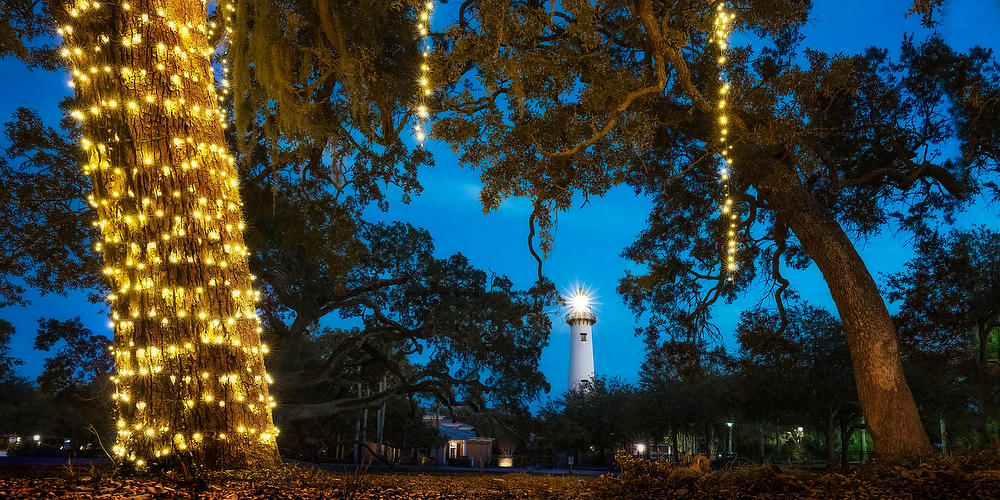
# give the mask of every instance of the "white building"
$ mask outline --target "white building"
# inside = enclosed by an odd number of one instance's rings
[[[593,379],[595,375],[593,348],[593,326],[596,322],[596,316],[592,311],[590,299],[581,289],[569,300],[570,310],[565,318],[570,327],[570,354],[568,384],[568,390],[576,390]]]
[[[425,415],[422,420],[427,424],[437,429],[439,433],[447,439],[446,445],[433,449],[431,455],[436,464],[450,464],[477,467],[483,467],[491,465],[494,438],[482,437],[477,435],[473,426],[438,415]]]

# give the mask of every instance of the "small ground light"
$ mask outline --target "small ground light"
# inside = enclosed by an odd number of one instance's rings
[[[34,435],[33,438],[34,441],[39,441],[40,439],[40,435]]]
[[[727,422],[726,425],[731,428],[732,426],[733,428],[734,423],[732,422]]]

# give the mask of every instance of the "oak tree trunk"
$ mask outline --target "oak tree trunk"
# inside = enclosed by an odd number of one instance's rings
[[[933,449],[921,421],[912,395],[904,376],[894,324],[876,285],[855,247],[837,221],[821,207],[806,189],[802,187],[793,169],[779,161],[759,182],[755,183],[760,195],[788,224],[805,250],[823,274],[841,318],[850,352],[859,399],[879,457],[886,460],[899,460],[930,455]]]
[[[99,245],[112,291],[108,298],[113,324],[118,438],[113,453],[140,466],[151,462],[171,466],[178,460],[208,468],[241,468],[272,465],[278,461],[268,384],[272,381],[265,370],[256,303],[242,232],[243,226],[235,160],[227,151],[223,134],[225,115],[220,109],[215,91],[205,3],[198,0],[133,0],[110,3],[81,1],[64,3],[66,23],[59,29],[65,40],[63,54],[71,64],[78,108],[73,113],[81,122],[88,160],[84,168],[92,180],[93,192],[89,199],[97,214],[101,238]]]

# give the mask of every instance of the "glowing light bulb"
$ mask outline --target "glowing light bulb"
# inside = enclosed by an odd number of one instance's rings
[[[579,291],[570,298],[570,307],[575,311],[585,311],[589,310],[590,306],[590,297],[582,291]]]

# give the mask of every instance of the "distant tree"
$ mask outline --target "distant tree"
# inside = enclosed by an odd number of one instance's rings
[[[714,428],[738,417],[739,409],[736,404],[734,392],[740,390],[732,386],[732,360],[721,347],[711,348],[706,341],[671,341],[661,342],[647,338],[647,358],[640,371],[640,404],[638,414],[653,440],[659,442],[659,437],[667,437],[672,445],[675,460],[679,460],[682,446],[681,436],[689,434],[696,443],[696,449],[706,453],[713,444],[711,439]]]
[[[848,349],[840,322],[825,310],[800,303],[787,311],[787,320],[784,324],[776,311],[760,309],[743,313],[737,332],[740,348],[738,360],[740,383],[737,392],[746,416],[757,422],[768,421],[790,427],[805,423],[823,433],[827,463],[832,467],[847,456],[837,457],[836,430],[841,431],[841,450],[846,452],[851,429],[858,423],[860,413]]]
[[[87,442],[100,438],[109,443],[114,442],[114,426],[110,420],[112,413],[107,403],[114,388],[109,379],[114,364],[110,349],[111,340],[103,335],[97,335],[84,326],[80,318],[61,320],[40,318],[33,348],[53,354],[45,358],[42,372],[37,378],[37,394],[45,403],[44,409],[48,423],[45,431]]]
[[[447,34],[448,62],[441,74],[452,84],[441,97],[442,114],[433,131],[458,151],[461,163],[481,170],[483,208],[494,209],[509,195],[535,199],[533,221],[551,229],[558,211],[570,207],[576,197],[600,196],[615,185],[628,184],[655,201],[648,227],[624,254],[644,270],[628,274],[618,289],[638,315],[649,319],[646,335],[673,341],[677,335],[695,338],[710,330],[710,304],[733,298],[760,277],[770,283],[780,309],[784,266],[800,267],[815,262],[827,281],[847,335],[860,399],[880,457],[893,460],[932,452],[903,373],[894,326],[883,298],[848,234],[871,234],[894,220],[902,227],[922,232],[928,216],[949,213],[978,188],[976,177],[997,168],[1000,146],[996,133],[1000,120],[991,110],[1000,100],[1000,74],[987,49],[957,53],[937,37],[920,44],[905,38],[899,60],[891,60],[886,50],[870,49],[859,55],[830,55],[800,48],[800,28],[808,17],[810,2],[751,1],[735,5],[735,29],[767,39],[760,50],[739,46],[728,53],[730,89],[726,95],[733,161],[730,184],[740,246],[734,275],[726,271],[728,221],[717,218],[724,193],[718,178],[719,128],[719,52],[712,38],[715,4],[692,0],[663,5],[652,1],[549,4],[535,1],[501,2],[483,0],[462,2],[457,23]],[[962,153],[954,159],[936,153],[939,144],[957,142]]]
[[[12,356],[10,352],[10,342],[15,331],[14,326],[5,320],[0,319],[0,394],[4,394],[0,401],[0,433],[28,435],[46,428],[47,412],[43,409],[44,403],[39,396],[34,386],[26,379],[17,375],[15,368],[23,364],[22,360]]]
[[[888,277],[889,299],[900,302],[900,311],[897,317],[905,344],[911,347],[944,353],[958,360],[973,360],[980,372],[986,369],[990,339],[996,336],[994,330],[1000,327],[1000,303],[995,299],[1000,293],[1000,234],[982,226],[968,231],[954,230],[946,234],[932,233],[919,240],[915,257],[907,263],[904,271],[892,275]]]
[[[11,355],[9,344],[15,332],[15,328],[12,324],[5,320],[0,319],[0,380],[10,380],[16,378],[15,367],[23,364],[23,361]]]
[[[361,235],[371,243],[370,267],[357,267],[352,275],[316,274],[313,279],[348,280],[349,287],[338,294],[336,285],[305,296],[287,294],[281,289],[268,290],[277,298],[292,297],[280,303],[297,319],[285,322],[269,317],[269,324],[277,334],[279,369],[287,377],[281,389],[290,402],[278,415],[285,419],[319,418],[381,404],[388,399],[420,393],[447,406],[486,410],[487,406],[512,409],[523,408],[539,391],[549,387],[537,366],[551,326],[534,293],[514,290],[510,280],[473,268],[461,254],[444,260],[431,257],[429,234],[403,224],[369,226]],[[362,319],[363,326],[356,328],[317,328],[320,319],[338,310],[342,316]],[[282,269],[269,269],[261,274],[269,285],[291,283],[278,278]],[[381,378],[388,377],[388,383],[379,391]],[[298,287],[311,283],[298,281]]]
[[[594,378],[591,384],[568,392],[565,397],[563,415],[581,428],[586,432],[586,447],[575,449],[585,452],[591,449],[595,452],[599,463],[608,463],[618,449],[630,449],[639,437],[646,438],[645,430],[637,428],[639,423],[636,413],[636,388],[622,379],[599,377]]]
[[[530,445],[533,451],[537,454],[557,453],[558,451],[565,450],[573,452],[580,450],[588,450],[590,443],[590,435],[586,427],[580,422],[565,414],[565,400],[548,400],[539,410],[533,439]]]
[[[598,376],[592,382],[578,389],[568,391],[562,399],[548,401],[540,410],[536,419],[535,440],[531,446],[540,451],[564,451],[572,455],[584,454],[591,455],[598,464],[609,464],[616,451],[623,449],[631,450],[634,443],[647,441],[651,434],[640,414],[643,410],[644,399],[634,386],[618,378],[609,378]]]
[[[1000,418],[1000,396],[997,392],[1000,376],[990,365],[990,360],[995,359],[1000,337],[1000,303],[995,299],[1000,293],[1000,234],[982,226],[965,231],[954,230],[947,233],[929,233],[918,242],[916,256],[906,264],[906,269],[888,277],[889,297],[901,304],[898,315],[904,358],[913,377],[923,385],[917,392],[917,400],[927,411],[928,417],[953,418],[960,419],[972,412],[979,414],[979,427],[984,430],[990,419]]]
[[[78,146],[79,135],[74,130],[68,135],[44,125],[36,112],[25,108],[18,108],[5,126],[5,134],[9,144],[0,156],[0,238],[0,305],[22,305],[26,303],[25,286],[29,286],[40,293],[62,293],[74,289],[99,289],[99,259],[91,249],[93,242],[92,214],[82,195],[91,185],[79,168],[84,159]]]
[[[51,393],[59,393],[88,385],[96,380],[105,381],[112,370],[113,360],[109,350],[112,341],[104,335],[96,335],[84,325],[78,317],[70,320],[59,320],[42,318],[38,320],[39,327],[34,343],[35,350],[51,352],[55,349],[54,355],[45,359],[43,371],[38,378],[38,383],[41,390]]]
[[[390,400],[386,406],[386,415],[384,419],[384,443],[399,448],[403,453],[416,452],[417,454],[424,453],[444,444],[445,438],[438,430],[424,422],[423,418],[426,414],[426,408],[421,406],[416,397],[401,397]],[[375,430],[369,429],[368,436],[375,437]],[[492,436],[496,434],[484,434],[480,432],[478,434]]]
[[[48,2],[40,0],[5,0],[0,7],[0,57],[14,56],[33,68],[38,67],[51,70],[56,68],[60,63],[58,55],[53,47],[45,42],[53,34],[54,24],[50,14]]]
[[[40,432],[47,432],[53,428],[53,413],[48,401],[27,378],[20,377],[11,377],[0,381],[0,391],[4,396],[0,401],[0,433],[24,436],[30,436]]]

